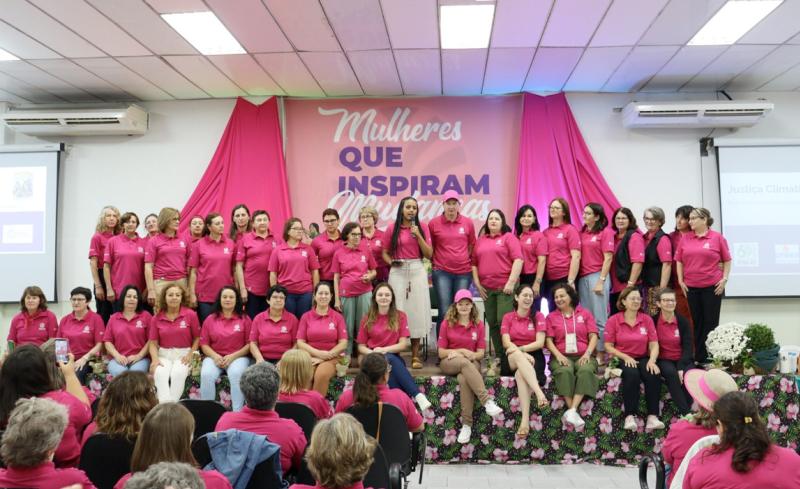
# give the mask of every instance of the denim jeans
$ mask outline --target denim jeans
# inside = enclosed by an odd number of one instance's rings
[[[455,293],[459,290],[469,288],[472,282],[472,277],[471,273],[461,274],[455,274],[441,270],[434,269],[432,275],[433,285],[436,291],[438,316],[437,319],[437,339],[441,323],[445,316],[448,307],[452,304]]]
[[[289,293],[286,297],[285,304],[285,309],[296,316],[299,320],[303,314],[311,309],[312,295],[311,291],[306,293],[298,294]]]
[[[388,353],[384,356],[392,368],[388,382],[389,388],[398,388],[404,391],[412,400],[420,391],[413,378],[407,369],[404,360],[398,354]]]
[[[207,400],[216,400],[216,381],[224,370],[228,376],[231,390],[232,410],[237,411],[241,410],[244,405],[244,398],[239,385],[240,379],[244,371],[250,364],[250,357],[240,357],[235,360],[225,369],[219,368],[209,356],[202,361],[200,394],[202,399]]]
[[[595,319],[599,334],[597,347],[597,351],[604,351],[604,330],[608,317],[608,313],[610,286],[610,280],[609,278],[603,283],[603,294],[596,294],[593,290],[600,277],[600,272],[594,272],[579,278],[577,282],[580,304],[590,312],[591,312]]]
[[[150,358],[144,358],[134,363],[126,365],[119,364],[116,360],[112,359],[108,362],[107,370],[112,377],[115,377],[126,371],[135,371],[148,373],[150,365]]]

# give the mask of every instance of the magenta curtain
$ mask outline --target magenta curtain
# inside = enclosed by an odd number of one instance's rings
[[[181,233],[187,230],[191,216],[219,212],[224,216],[227,232],[233,224],[230,220],[232,208],[239,203],[247,204],[251,212],[257,209],[263,209],[270,213],[272,234],[281,235],[283,223],[291,214],[291,209],[278,112],[278,99],[274,96],[260,105],[255,105],[241,98],[238,99],[215,153],[199,183],[182,210],[180,227]]]
[[[580,228],[582,224],[582,209],[588,202],[597,202],[603,206],[610,221],[613,210],[621,205],[604,179],[583,138],[563,92],[548,97],[525,93],[521,129],[518,173],[517,208],[525,203],[533,205],[537,212],[542,228],[547,227],[549,202],[556,197],[564,197],[570,206],[572,224]]]

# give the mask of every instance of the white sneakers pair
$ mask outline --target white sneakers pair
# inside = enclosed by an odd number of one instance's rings
[[[585,421],[574,408],[571,408],[566,411],[561,419],[567,423],[572,424],[577,430],[585,425]]]
[[[494,418],[499,415],[503,412],[501,408],[495,403],[493,399],[488,399],[484,405],[484,408],[487,414]],[[461,444],[465,444],[470,441],[472,432],[471,427],[467,425],[463,425],[461,428],[457,437],[457,442]]]
[[[664,429],[665,427],[664,423],[660,421],[657,417],[653,415],[649,415],[646,422],[646,429],[651,430],[657,430]],[[631,415],[627,415],[625,419],[623,428],[626,430],[633,431],[637,430],[637,425],[635,416]]]
[[[431,403],[424,394],[418,393],[414,398],[421,412],[423,412],[431,407]]]

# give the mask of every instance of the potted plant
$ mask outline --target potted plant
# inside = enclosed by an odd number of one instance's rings
[[[349,367],[350,361],[350,356],[342,354],[338,360],[337,364],[335,365],[337,377],[344,377],[347,373]]]
[[[731,367],[735,364],[740,363],[740,359],[747,346],[747,339],[744,334],[746,326],[732,322],[720,325],[709,333],[706,343],[707,349],[716,368],[727,368]]]
[[[779,353],[780,347],[775,341],[773,332],[770,327],[764,324],[756,323],[750,323],[745,330],[744,334],[747,339],[747,349],[751,351],[752,358],[755,363],[757,368],[764,373],[768,373],[772,371],[779,361]]]
[[[746,375],[756,375],[756,369],[757,365],[750,352],[749,351],[743,355],[742,364],[742,373]]]

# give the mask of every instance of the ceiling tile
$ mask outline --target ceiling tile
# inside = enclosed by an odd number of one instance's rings
[[[292,47],[274,19],[260,0],[237,0],[233,2],[229,0],[205,0],[221,21],[248,52],[252,53],[265,52],[285,52],[292,51]]]
[[[0,21],[0,48],[22,59],[50,59],[61,58],[61,56],[37,41],[4,22]]]
[[[461,49],[459,50],[442,50],[442,74],[444,95],[477,95],[481,93],[488,49]]]
[[[800,65],[797,65],[773,79],[759,88],[759,91],[769,92],[772,91],[789,91],[794,90],[800,87]]]
[[[7,75],[0,73],[0,90],[7,92],[34,103],[54,103],[65,102],[65,100],[55,95],[26,83]]]
[[[496,48],[490,49],[483,86],[482,93],[487,94],[499,94],[512,93],[521,91],[534,56],[535,48]]]
[[[684,46],[664,66],[641,90],[645,91],[676,91],[726,50],[729,46]]]
[[[612,74],[625,58],[632,49],[629,47],[602,47],[598,48],[587,48],[578,64],[565,85],[563,90],[574,91],[599,91],[605,84]]]
[[[409,95],[442,95],[441,72],[441,58],[439,49],[412,49],[410,50],[395,50],[394,55],[404,94]]]
[[[145,0],[153,9],[160,14],[183,13],[207,11],[208,9],[202,0]],[[241,0],[235,0],[238,2]]]
[[[553,4],[553,0],[504,0],[497,3],[496,7],[490,47],[494,48],[505,47],[533,47],[537,46],[544,30],[544,27]]]
[[[214,97],[234,97],[247,95],[228,78],[222,73],[204,56],[165,56],[164,60],[188,79],[197,86]]]
[[[352,96],[363,95],[363,92],[344,54],[339,52],[306,52],[300,54],[303,61],[318,83],[328,96]]]
[[[360,51],[348,53],[348,57],[365,94],[369,96],[391,96],[402,95],[403,92],[392,52],[388,50],[380,51]]]
[[[151,54],[147,49],[90,5],[83,0],[29,0],[52,17],[111,56],[139,56]]]
[[[602,89],[605,92],[636,92],[679,50],[680,46],[636,46],[617,69]]]
[[[159,57],[151,56],[146,57],[131,57],[119,58],[118,61],[137,73],[142,74],[149,81],[172,96],[178,99],[193,99],[208,98],[209,95],[192,83]]]
[[[250,95],[256,96],[279,95],[285,95],[285,92],[276,83],[249,54],[239,54],[235,55],[231,55],[209,56],[207,59],[211,61],[214,65],[239,87]]]
[[[725,4],[727,0],[671,0],[638,43],[644,45],[685,45],[713,15]]]
[[[540,46],[563,47],[582,47],[587,45],[612,0],[594,0],[590,1],[580,0],[557,0],[550,14]]]
[[[164,21],[161,17],[142,1],[130,0],[86,0],[97,9],[139,41],[155,54],[166,55],[197,54],[198,52],[181,36]]]
[[[733,45],[710,64],[679,90],[686,91],[693,91],[716,90],[722,88],[726,83],[759,60],[767,55],[777,47],[775,46],[751,45]]]
[[[338,39],[345,51],[370,50],[381,50],[390,48],[389,40],[380,5],[379,0],[321,0],[325,13]]]
[[[561,90],[583,54],[584,48],[554,48],[540,47],[536,52],[534,59],[525,81],[523,89],[529,91],[549,92]]]
[[[607,46],[632,46],[636,44],[664,7],[668,0],[615,0],[608,10],[592,40],[590,45],[594,47]]]
[[[405,49],[439,48],[439,38],[437,4],[437,0],[381,0],[381,5],[392,47],[396,50]]]
[[[276,82],[291,96],[320,97],[324,97],[324,93],[297,54],[293,52],[287,53],[254,54],[254,56],[259,63]]]
[[[81,88],[95,96],[108,101],[127,100],[136,99],[134,97],[115,86],[102,79],[70,60],[62,59],[56,59],[54,60],[32,60],[30,63],[55,76],[73,85]]]
[[[764,19],[737,41],[737,44],[782,44],[800,32],[800,24],[797,19],[800,18],[800,1],[785,1],[774,10]]]
[[[101,78],[115,85],[142,100],[171,100],[173,97],[121,64],[117,61],[111,58],[90,58],[74,60],[79,64]]]
[[[796,45],[785,45],[779,47],[774,51],[742,73],[725,86],[725,90],[752,91],[757,89],[800,63],[800,46]]]
[[[19,80],[58,96],[70,102],[96,102],[100,100],[85,91],[75,87],[31,64],[25,61],[7,61],[0,63],[0,71]]]
[[[18,96],[0,89],[0,102],[5,102],[17,104],[26,104],[31,103],[31,101]]]
[[[328,22],[324,12],[318,0],[263,0],[277,22],[296,50],[301,51],[340,51],[340,46]]]

